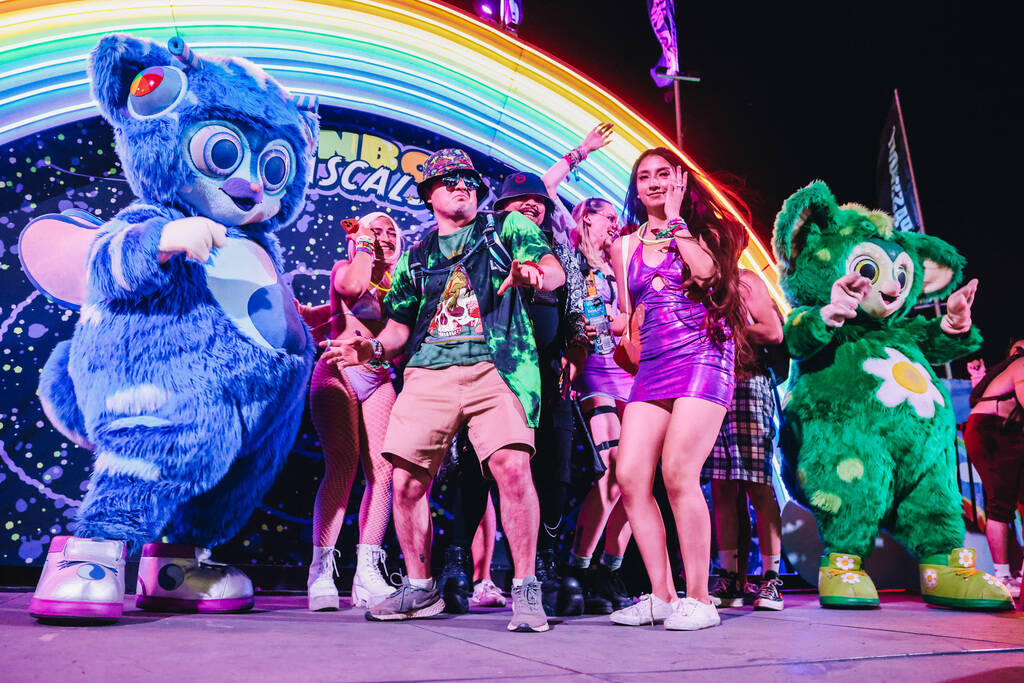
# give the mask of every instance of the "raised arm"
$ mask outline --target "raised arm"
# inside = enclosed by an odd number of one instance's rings
[[[368,224],[360,224],[359,228],[354,235],[355,241],[355,247],[349,255],[349,260],[337,266],[332,276],[332,285],[337,293],[344,299],[347,305],[352,306],[370,286],[373,268],[376,261],[382,257],[376,234]]]
[[[606,145],[611,139],[614,124],[608,123],[600,123],[586,136],[580,145],[561,158],[543,175],[542,179],[550,197],[557,200],[557,188],[565,179],[576,165],[586,158],[589,154]]]

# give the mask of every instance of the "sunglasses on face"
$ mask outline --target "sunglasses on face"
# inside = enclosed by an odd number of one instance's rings
[[[447,189],[452,190],[456,188],[461,180],[468,191],[474,191],[480,187],[481,183],[479,179],[474,175],[467,172],[460,171],[447,174],[439,178]]]

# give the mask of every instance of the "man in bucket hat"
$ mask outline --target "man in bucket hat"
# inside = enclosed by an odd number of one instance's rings
[[[398,620],[436,615],[445,607],[430,570],[431,526],[427,495],[433,478],[456,432],[465,425],[485,475],[495,479],[501,496],[501,513],[514,564],[513,613],[508,630],[543,631],[549,629],[540,600],[541,587],[534,575],[539,508],[529,468],[540,407],[540,380],[532,329],[519,289],[524,286],[547,292],[564,284],[564,273],[536,225],[515,211],[499,222],[493,214],[479,214],[478,207],[488,190],[465,151],[447,148],[434,153],[423,163],[424,176],[418,187],[421,198],[434,213],[438,227],[405,253],[395,268],[392,287],[385,300],[389,321],[377,339],[353,338],[332,346],[325,354],[330,362],[361,363],[406,353],[410,358],[404,375],[404,387],[392,411],[383,451],[394,462],[394,519],[408,574],[401,588],[367,613],[369,620]]]
[[[542,602],[548,616],[583,614],[584,600],[582,588],[574,577],[559,575],[556,547],[562,532],[570,482],[574,424],[572,404],[564,394],[564,383],[573,373],[565,367],[580,368],[584,363],[590,343],[586,334],[582,305],[585,292],[576,252],[568,243],[555,238],[555,222],[560,219],[572,222],[571,216],[555,202],[541,177],[526,171],[513,171],[506,176],[493,207],[500,211],[518,211],[538,226],[566,274],[566,284],[552,291],[527,290],[524,297],[533,327],[541,379],[541,405],[539,423],[535,436],[536,453],[531,462],[534,484],[538,494],[541,517],[536,575],[542,586]],[[489,487],[470,466],[457,470],[462,490],[453,511],[456,515],[441,581],[447,612],[460,613],[468,610],[468,581],[461,565],[470,558],[469,545],[485,510]]]

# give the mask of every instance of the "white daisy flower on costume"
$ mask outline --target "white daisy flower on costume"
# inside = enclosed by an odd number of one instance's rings
[[[958,558],[959,564],[963,567],[970,567],[974,566],[974,554],[972,550],[968,549],[961,549],[958,554]]]
[[[843,583],[850,584],[854,584],[859,583],[861,579],[859,575],[852,572],[847,572],[841,576]]]
[[[1008,593],[1009,591],[1005,584],[1000,580],[986,573],[983,575],[985,581],[990,585],[1001,588]]]
[[[846,570],[850,570],[854,569],[855,565],[854,559],[847,555],[843,555],[836,558],[835,562],[838,569]]]
[[[926,586],[930,589],[934,589],[937,585],[938,581],[938,573],[933,569],[926,569],[923,575]]]
[[[912,361],[901,352],[890,347],[886,347],[887,359],[870,358],[864,361],[862,366],[865,371],[884,380],[876,393],[876,398],[889,407],[895,407],[905,401],[909,403],[921,418],[932,418],[935,414],[935,403],[945,407],[944,398],[930,379],[930,373],[922,364]]]

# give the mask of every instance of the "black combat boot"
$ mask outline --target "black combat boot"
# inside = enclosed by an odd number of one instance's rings
[[[445,564],[439,580],[439,588],[445,603],[445,611],[454,614],[466,614],[469,609],[469,600],[472,595],[473,587],[466,569],[472,565],[471,554],[466,549],[453,545],[449,545],[445,553]]]

